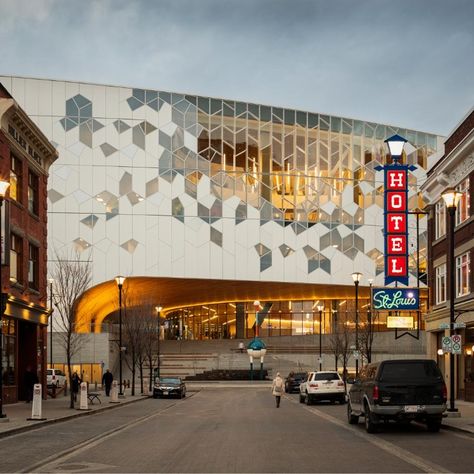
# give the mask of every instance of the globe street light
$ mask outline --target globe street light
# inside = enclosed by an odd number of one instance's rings
[[[7,298],[7,294],[3,294],[2,276],[1,272],[2,262],[0,262],[0,283],[1,287],[0,310],[0,419],[7,419],[6,414],[3,413],[3,344],[2,346],[3,338],[3,317],[5,309]],[[10,184],[9,182],[0,180],[0,215],[1,217],[2,206],[6,193]],[[1,225],[0,227],[0,245],[2,245],[0,252],[0,260],[4,250],[3,245],[3,239],[1,233]]]
[[[119,396],[124,397],[123,389],[122,372],[122,355],[123,351],[122,342],[122,290],[123,284],[126,278],[122,276],[117,276],[115,279],[118,286],[119,294],[119,377],[120,389]]]
[[[353,272],[352,275],[355,287],[355,333],[356,361],[355,359],[356,367],[356,378],[358,378],[359,360],[359,338],[358,334],[359,324],[358,299],[358,288],[360,280],[363,274],[359,272]]]
[[[156,305],[155,309],[157,313],[158,332],[157,339],[157,363],[156,376],[160,378],[160,339],[161,331],[160,314],[162,310],[163,309],[161,305]]]
[[[458,203],[463,194],[450,187],[441,195],[444,201],[448,211],[449,219],[449,234],[448,257],[449,291],[450,299],[449,316],[450,325],[449,332],[451,338],[453,336],[453,332],[455,319],[454,315],[455,297],[455,270],[454,243],[455,214]],[[449,355],[450,369],[450,405],[448,409],[449,412],[457,412],[455,405],[455,366],[454,355],[452,349]]]
[[[318,305],[317,307],[319,314],[319,370],[322,371],[322,313],[324,309],[324,305]]]

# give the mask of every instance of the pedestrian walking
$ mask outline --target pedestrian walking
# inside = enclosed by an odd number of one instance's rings
[[[34,385],[40,382],[37,375],[32,369],[30,365],[28,365],[25,372],[24,377],[24,382],[26,393],[26,402],[28,403],[32,401],[33,397]]]
[[[80,385],[82,381],[77,372],[78,371],[75,371],[72,376],[72,384],[71,388],[73,395],[74,401],[77,401],[77,396],[79,392],[80,386]]]
[[[107,369],[102,378],[102,385],[105,386],[105,392],[106,396],[109,396],[110,395],[110,391],[113,380],[113,374],[109,371],[111,370]]]
[[[281,377],[279,372],[278,372],[275,379],[273,381],[272,388],[272,392],[273,396],[275,396],[276,403],[276,407],[279,408],[280,404],[281,397],[284,390],[284,381]]]

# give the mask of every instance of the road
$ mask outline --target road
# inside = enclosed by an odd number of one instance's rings
[[[78,418],[0,440],[1,472],[35,471],[40,472],[218,472],[472,472],[474,468],[474,437],[449,431],[429,434],[423,426],[414,424],[404,427],[388,426],[380,433],[371,436],[365,432],[363,425],[351,426],[345,420],[345,406],[322,404],[308,407],[299,403],[296,395],[285,396],[279,409],[275,408],[274,401],[268,389],[256,388],[221,388],[191,393],[183,400],[147,400],[91,416]]]

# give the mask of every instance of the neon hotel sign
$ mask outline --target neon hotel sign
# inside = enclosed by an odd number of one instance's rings
[[[410,166],[399,163],[401,156],[396,156],[392,155],[393,163],[388,165],[375,167],[378,170],[384,170],[385,203],[384,201],[385,214],[384,230],[385,246],[385,285],[396,282],[407,285],[409,281],[408,252],[408,172],[416,169],[416,166]]]

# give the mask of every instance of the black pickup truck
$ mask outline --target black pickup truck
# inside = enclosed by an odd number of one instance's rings
[[[439,431],[446,408],[447,391],[442,375],[435,361],[423,359],[389,360],[370,364],[362,368],[357,379],[347,379],[351,386],[348,395],[347,415],[349,424],[357,424],[360,416],[364,417],[367,432],[372,433],[377,431],[382,421],[394,420],[407,423],[414,420],[426,423],[428,430],[434,432]]]

